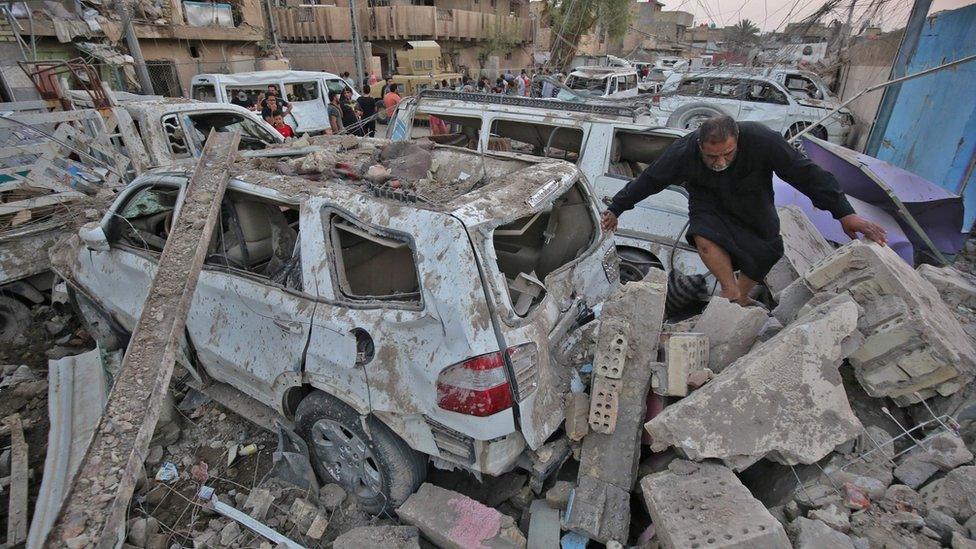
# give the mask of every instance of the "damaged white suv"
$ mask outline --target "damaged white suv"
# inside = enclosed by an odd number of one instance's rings
[[[371,184],[357,178],[392,148],[418,145],[364,139],[330,147],[326,144],[303,158],[281,160],[282,148],[236,164],[187,320],[188,369],[205,382],[227,384],[290,419],[307,443],[319,477],[337,480],[373,513],[399,505],[424,480],[428,455],[441,464],[493,475],[511,470],[524,450],[540,448],[561,424],[571,372],[556,352],[592,306],[606,298],[618,282],[612,239],[600,234],[597,202],[573,165],[563,161],[529,160],[505,153],[484,155],[451,147],[434,147],[429,174],[417,182]],[[100,224],[102,242],[90,235],[60,252],[55,268],[69,283],[74,298],[96,332],[108,324],[123,336],[135,326],[189,174],[171,169],[146,173],[122,191]],[[312,175],[292,175],[314,165],[327,167]]]

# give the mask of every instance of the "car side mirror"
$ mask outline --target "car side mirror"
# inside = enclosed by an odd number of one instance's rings
[[[88,249],[92,251],[100,251],[105,252],[110,250],[110,246],[106,235],[100,224],[93,222],[82,225],[78,232],[79,236],[85,244]]]

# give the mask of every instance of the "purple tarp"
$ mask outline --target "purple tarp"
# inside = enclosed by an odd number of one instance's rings
[[[965,236],[962,232],[964,208],[962,198],[955,195],[919,176],[883,161],[819,139],[803,137],[803,146],[806,152],[815,163],[834,174],[847,195],[887,212],[903,228],[903,233],[917,250],[929,249],[923,240],[902,217],[894,201],[872,178],[869,173],[887,185],[927,234],[939,251],[949,254],[955,254],[961,249],[965,241]],[[862,209],[855,204],[855,209],[863,215]],[[910,264],[914,261],[909,258],[905,258]]]
[[[852,240],[843,231],[839,222],[833,218],[829,212],[815,208],[809,198],[778,178],[774,176],[773,180],[776,206],[794,205],[800,207],[827,240],[842,245]],[[902,229],[894,218],[882,209],[857,199],[849,195],[850,203],[860,215],[880,225],[887,231],[888,245],[909,264],[913,266],[914,256],[914,248]]]

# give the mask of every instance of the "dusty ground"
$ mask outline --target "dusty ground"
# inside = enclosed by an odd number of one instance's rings
[[[312,499],[303,490],[281,483],[270,474],[277,438],[212,401],[179,414],[170,420],[179,426],[178,437],[153,441],[164,450],[147,464],[147,478],[141,483],[130,509],[130,522],[151,517],[159,523],[137,547],[272,547],[260,537],[230,525],[231,521],[217,514],[196,496],[202,485],[212,487],[220,500],[242,509],[252,489],[267,488],[275,498],[264,522],[293,540],[310,547],[326,547],[341,534],[359,525],[394,524],[394,519],[369,517],[352,501],[334,493],[319,500],[317,509],[329,522],[320,540],[307,537],[308,525],[294,516],[295,499]],[[47,359],[85,352],[95,346],[69,308],[59,305],[34,307],[31,327],[24,338],[0,349],[0,366],[28,365],[36,379],[0,391],[0,418],[17,413],[31,425],[26,431],[31,472],[29,508],[33,508],[43,469],[47,440]],[[541,497],[530,492],[527,475],[518,471],[480,484],[472,475],[430,468],[428,481],[463,493],[519,520],[531,499]],[[632,504],[631,539],[636,539],[650,523],[636,494]],[[976,274],[976,241],[970,239],[954,265],[962,271]],[[976,312],[961,306],[955,311],[969,335],[976,337]],[[557,480],[575,481],[577,462],[571,459],[545,485],[546,490]],[[175,464],[179,478],[169,483],[153,480],[163,461]],[[232,445],[256,445],[257,451],[227,464],[228,448]],[[0,539],[6,539],[7,490],[0,487]],[[188,388],[177,379],[173,387],[176,402],[180,402]],[[661,464],[649,459],[641,464],[642,474],[660,468]],[[0,460],[0,477],[8,475],[8,457]],[[9,437],[0,438],[0,454],[9,448]],[[748,478],[744,479],[754,488],[763,482]],[[528,524],[521,522],[524,532]]]

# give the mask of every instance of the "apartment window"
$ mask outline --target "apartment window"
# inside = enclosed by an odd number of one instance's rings
[[[411,4],[415,6],[434,6],[434,0],[411,0]]]
[[[174,62],[167,60],[158,60],[156,61],[147,61],[146,63],[153,89],[156,94],[168,97],[182,97],[183,94],[176,68]]]

